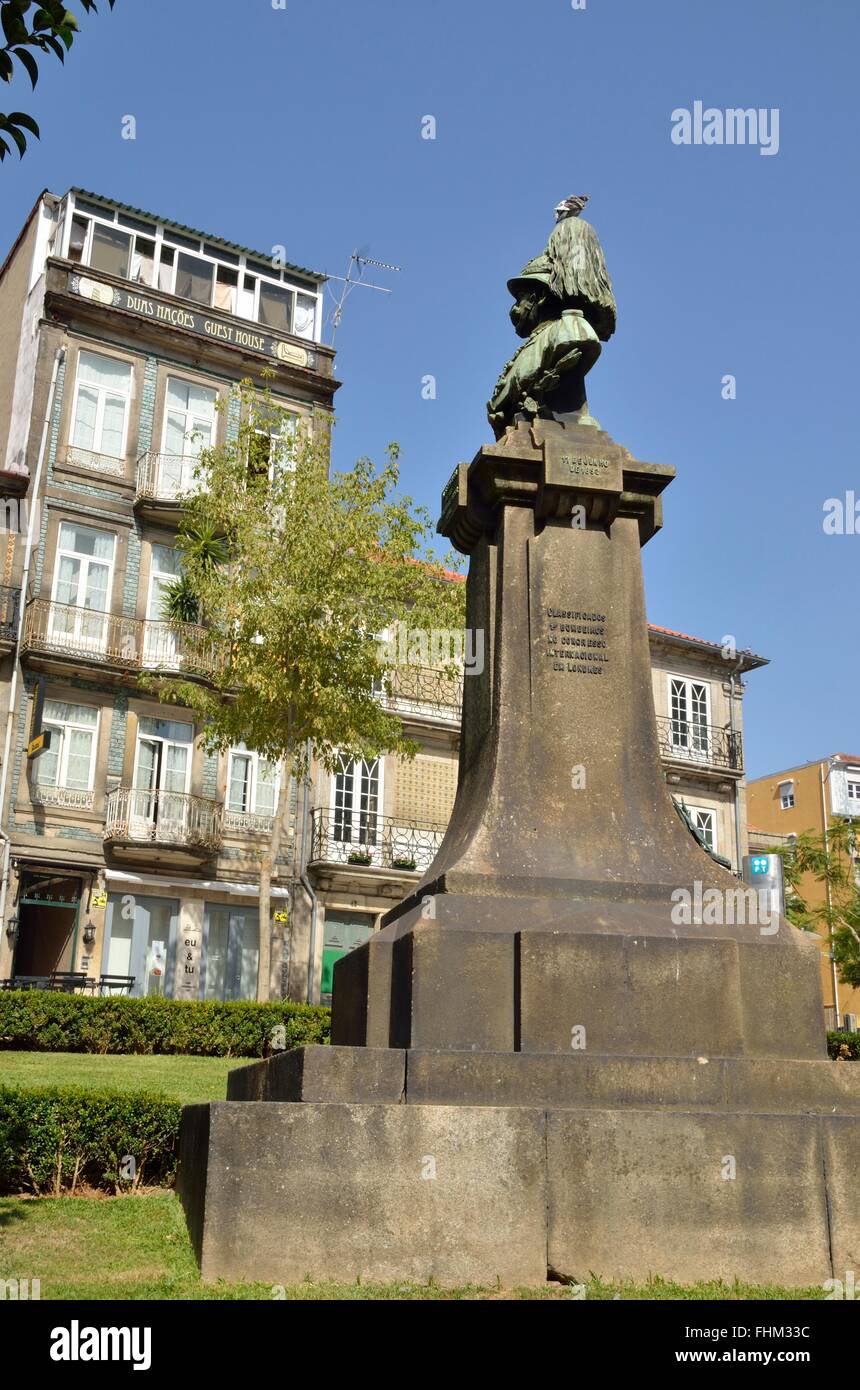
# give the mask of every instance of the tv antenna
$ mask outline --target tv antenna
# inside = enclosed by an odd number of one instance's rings
[[[331,275],[328,280],[336,280],[342,284],[342,290],[337,297],[329,287],[334,303],[329,321],[332,325],[332,347],[337,330],[341,323],[346,302],[353,289],[358,286],[385,293],[392,293],[390,288],[367,281],[362,278],[366,266],[391,271],[400,272],[402,267],[371,258],[365,254],[366,248],[353,250],[349,260],[346,277]]]

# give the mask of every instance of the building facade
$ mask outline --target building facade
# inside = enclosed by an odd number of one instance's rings
[[[860,757],[838,752],[825,759],[802,764],[750,781],[748,791],[750,850],[765,852],[790,844],[794,837],[807,831],[820,836],[836,820],[860,818]],[[860,1015],[860,991],[839,981],[837,969],[826,941],[822,948],[821,965],[823,993],[829,1026],[838,1027],[846,1013]],[[800,892],[810,906],[823,906],[827,887],[811,875],[805,875]],[[860,873],[855,865],[855,877]]]
[[[218,757],[204,753],[192,715],[141,688],[140,674],[178,673],[204,683],[214,670],[197,630],[165,622],[164,591],[178,572],[176,537],[180,494],[189,487],[200,449],[236,436],[234,387],[243,378],[268,385],[288,434],[296,418],[333,410],[333,350],[321,343],[323,276],[76,188],[64,196],[42,195],[0,270],[0,310],[6,330],[0,348],[0,457],[5,526],[0,648],[5,739],[2,772],[3,881],[0,979],[75,970],[133,980],[132,991],[188,998],[253,996],[257,965],[257,879],[260,847],[268,837],[278,792],[276,772],[243,747]],[[272,988],[278,994],[290,965],[281,948],[289,902],[292,842],[289,836],[273,897],[277,926]],[[280,423],[259,443],[275,459]],[[36,726],[51,746],[27,755]]]
[[[40,198],[0,271],[0,304],[7,330],[0,343],[0,488],[6,519],[0,599],[0,716],[5,736],[0,773],[0,980],[78,970],[107,987],[190,1000],[253,997],[258,961],[257,869],[278,797],[277,772],[244,746],[207,755],[192,714],[141,687],[141,675],[177,674],[205,682],[214,669],[199,632],[164,620],[164,591],[179,571],[175,535],[199,450],[237,431],[230,388],[269,369],[287,435],[296,416],[333,411],[333,350],[321,343],[323,276],[101,197],[74,189]],[[431,666],[402,666],[382,693],[419,747],[415,760],[342,761],[332,774],[319,767],[293,792],[273,889],[271,994],[327,1002],[335,959],[365,939],[428,867],[444,833],[456,790],[462,687]],[[667,784],[711,849],[738,867],[747,848],[742,715],[743,677],[763,659],[666,629],[650,628],[655,710]],[[263,442],[275,458],[278,437]]]

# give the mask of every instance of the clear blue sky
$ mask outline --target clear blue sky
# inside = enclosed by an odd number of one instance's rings
[[[40,120],[43,141],[0,169],[0,243],[6,248],[42,186],[59,193],[75,183],[263,250],[281,242],[296,262],[340,274],[354,245],[405,269],[384,279],[393,295],[354,291],[339,336],[338,463],[401,442],[406,488],[434,511],[451,468],[489,437],[483,406],[514,343],[505,280],[543,247],[556,201],[586,191],[619,301],[619,328],[589,380],[592,412],[640,458],[676,466],[678,477],[666,496],[666,528],[644,551],[649,615],[657,623],[717,640],[730,633],[773,663],[750,677],[746,718],[749,773],[756,775],[836,750],[860,753],[857,614],[860,535],[824,536],[822,503],[860,485],[858,461],[858,196],[860,6],[853,0],[589,0],[581,12],[565,0],[288,0],[283,11],[267,0],[118,0],[116,11],[87,19],[65,69],[46,58],[35,95],[23,75],[0,93],[3,110],[22,108]],[[780,108],[780,149],[774,157],[745,146],[677,146],[670,140],[672,110],[704,106]],[[737,377],[737,400],[721,399],[722,375]],[[425,373],[438,378],[437,400],[420,398]],[[137,117],[137,141],[120,139],[125,114]],[[437,140],[420,139],[424,115],[437,118]]]

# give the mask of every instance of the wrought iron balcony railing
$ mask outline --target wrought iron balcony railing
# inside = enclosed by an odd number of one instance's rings
[[[195,470],[199,463],[194,455],[178,455],[148,451],[140,456],[137,466],[136,487],[136,501],[174,502],[183,495],[193,491],[195,484]]]
[[[391,869],[424,870],[432,863],[447,828],[439,824],[409,821],[369,814],[364,812],[315,808],[312,812],[311,862],[362,865]]]
[[[31,786],[31,800],[34,805],[51,806],[69,809],[84,810],[92,810],[94,802],[94,792],[90,790],[77,789],[34,782]]]
[[[217,649],[206,629],[200,626],[139,619],[37,599],[27,604],[21,650],[32,653],[51,654],[134,671],[169,671],[200,677],[213,676],[219,668]]]
[[[66,463],[77,467],[115,477],[124,477],[126,473],[126,464],[124,458],[73,446],[66,448],[65,457]]]
[[[107,795],[104,835],[105,841],[145,846],[152,844],[214,852],[220,847],[222,830],[222,808],[217,801],[192,794],[139,789],[117,788]]]
[[[388,705],[398,713],[420,717],[442,719],[447,722],[460,723],[462,709],[463,677],[452,678],[443,671],[433,667],[423,666],[402,665],[397,667],[391,672],[382,695]]]
[[[20,599],[20,589],[7,586],[0,586],[0,642],[12,642],[16,641]]]
[[[271,834],[274,819],[273,815],[260,813],[238,811],[225,808],[223,815],[223,827],[225,832],[259,834]]]
[[[743,752],[741,734],[728,728],[678,719],[668,716],[657,716],[657,726],[661,757],[706,767],[722,768],[739,772],[743,770]]]

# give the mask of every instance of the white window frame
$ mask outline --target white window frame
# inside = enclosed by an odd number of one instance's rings
[[[136,791],[171,794],[169,790],[161,785],[150,788],[138,787],[139,759],[142,742],[162,743],[162,752],[159,781],[163,780],[166,766],[165,749],[170,746],[187,747],[189,754],[186,762],[185,775],[185,785],[182,793],[172,793],[176,795],[186,795],[190,794],[194,746],[194,726],[191,721],[181,720],[168,721],[187,725],[192,730],[190,740],[173,739],[165,736],[143,732],[141,728],[142,719],[149,717],[159,718],[157,716],[142,716],[138,723],[136,733],[135,754],[132,786]]]
[[[72,638],[75,642],[83,643],[82,651],[103,653],[107,645],[109,623],[111,612],[117,544],[117,533],[61,517],[57,532],[57,540],[55,549],[51,601],[50,637]],[[60,579],[61,560],[64,556],[79,561],[77,593],[78,601],[86,592],[86,579],[91,563],[106,566],[108,571],[105,589],[106,606],[103,610],[87,609],[79,602],[72,604],[61,604],[57,598]],[[66,524],[110,536],[113,542],[110,560],[104,560],[67,549],[62,545],[62,529]],[[59,631],[64,626],[56,608],[73,609],[75,614],[72,633]],[[83,631],[98,618],[102,619],[98,634]]]
[[[94,786],[94,777],[101,716],[100,706],[88,706],[96,710],[96,724],[83,724],[70,720],[60,721],[44,714],[42,725],[53,733],[59,731],[61,742],[60,755],[57,761],[57,774],[55,782],[48,782],[39,778],[39,763],[37,762],[34,772],[34,782],[37,787],[79,792],[92,791]],[[69,788],[67,780],[70,740],[66,734],[70,731],[78,730],[92,734],[87,785],[83,788]],[[74,702],[63,700],[57,702],[73,706]]]
[[[667,677],[667,705],[670,724],[669,733],[671,750],[679,755],[692,760],[706,762],[710,759],[710,730],[712,723],[711,683],[705,678],[669,673]],[[673,708],[673,682],[683,683],[684,687],[685,709],[689,712],[692,707],[692,685],[700,687],[704,690],[705,716],[704,724],[690,718],[688,713],[683,722],[686,726],[685,742],[676,741],[674,726],[676,718]],[[697,727],[704,728],[704,747],[697,749],[691,736],[691,730]]]
[[[793,780],[780,782],[777,787],[780,803],[780,809],[784,811],[794,809],[796,804],[795,793],[795,785]]]
[[[162,437],[161,452],[162,456],[178,457],[171,454],[167,447],[168,416],[175,407],[171,407],[168,400],[169,384],[173,381],[211,392],[214,398],[212,403],[211,436],[211,444],[200,446],[203,448],[215,446],[217,439],[218,405],[219,393],[216,387],[205,385],[192,379],[175,373],[170,373],[165,381],[163,402]],[[191,477],[186,477],[186,463],[196,464],[198,456],[184,449],[180,457],[182,461],[179,492],[187,491],[192,481]],[[183,438],[186,443],[190,443],[196,430],[184,431]],[[188,412],[182,412],[187,423],[189,419],[202,419],[203,417],[190,416]],[[158,487],[161,487],[161,471],[159,467]]]
[[[350,846],[357,853],[369,853],[376,863],[379,858],[383,842],[384,757],[380,756],[368,763],[363,759],[346,759],[342,753],[340,757],[341,768],[330,773],[330,828],[329,835],[333,843]],[[374,841],[370,842],[362,837],[360,826],[362,786],[366,767],[372,775],[375,770],[377,791],[375,816],[376,826]],[[349,761],[352,765],[351,782],[351,817],[352,823],[349,838],[335,833],[339,811],[337,800],[337,779]]]
[[[101,455],[107,458],[125,459],[127,455],[131,397],[133,386],[133,364],[125,359],[87,348],[80,348],[78,352],[72,418],[70,423],[69,440],[69,448]],[[95,447],[89,451],[74,443],[78,414],[80,395],[80,389],[82,385],[98,394],[94,440],[101,446],[104,419],[105,399],[107,395],[120,396],[124,398],[122,441],[122,452],[118,455],[107,454],[102,447]],[[82,360],[85,355],[101,357],[114,362],[119,362],[128,368],[128,390],[124,393],[115,388],[102,387],[83,379],[81,374]]]
[[[274,816],[277,811],[280,792],[281,768],[275,765],[274,793],[272,812],[258,810],[257,803],[260,762],[267,761],[255,750],[234,746],[229,751],[225,805],[225,811],[236,817],[251,815]],[[230,806],[233,764],[235,758],[248,759],[251,765],[249,805],[243,809]]]
[[[221,266],[238,272],[240,279],[246,273],[255,279],[253,316],[237,313],[232,315],[247,322],[255,322],[266,331],[271,331],[259,321],[259,288],[261,280],[293,294],[292,337],[300,337],[294,333],[296,296],[302,294],[316,301],[312,338],[301,337],[299,341],[319,343],[321,338],[321,313],[323,296],[320,288],[299,284],[283,277],[288,271],[264,275],[248,265],[249,258],[244,253],[232,252],[237,256],[238,264],[223,260],[204,251],[182,246],[171,240],[171,228],[153,219],[155,230],[150,232],[124,226],[117,218],[116,211],[106,208],[101,216],[83,208],[77,209],[75,195],[70,195],[64,217],[62,254],[67,260],[73,219],[75,215],[89,222],[86,240],[79,265],[93,270],[95,274],[103,273],[91,266],[93,223],[98,222],[121,232],[131,239],[130,270],[138,235],[155,242],[152,289],[159,291],[162,247],[166,246],[174,252],[173,272],[170,278],[170,289],[160,292],[175,294],[177,258],[183,251],[215,266],[209,308],[215,308],[215,289],[217,282],[217,267]],[[264,261],[262,257],[250,257],[254,264]],[[145,285],[144,281],[134,281],[129,278],[128,283]],[[199,301],[184,301],[206,307]],[[237,311],[239,290],[237,285],[236,304]],[[205,240],[201,236],[201,249]]]
[[[711,842],[709,846],[712,852],[718,853],[718,824],[717,811],[711,807],[687,804],[685,809],[694,825],[703,833],[701,826],[697,825],[696,816],[705,816],[710,818],[711,826]]]

